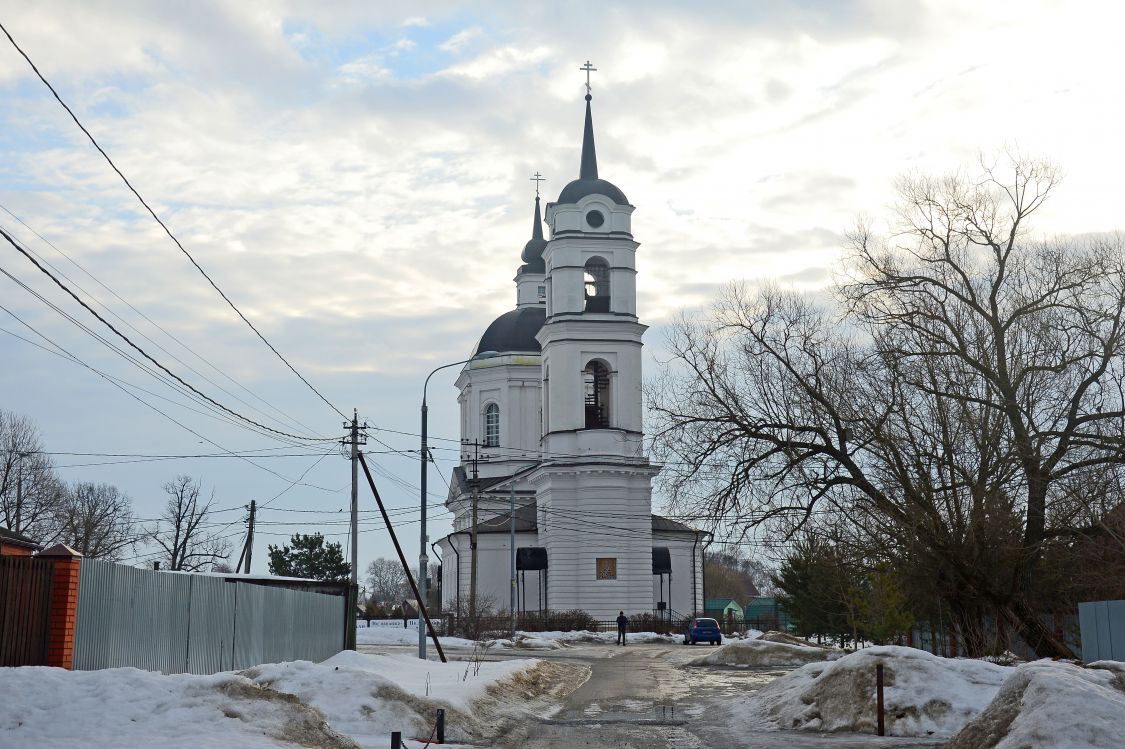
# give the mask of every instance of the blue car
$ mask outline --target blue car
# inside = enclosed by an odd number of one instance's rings
[[[715,619],[709,618],[695,618],[690,621],[684,636],[684,644],[689,645],[693,645],[698,642],[710,642],[716,645],[721,644],[722,637],[719,625]]]

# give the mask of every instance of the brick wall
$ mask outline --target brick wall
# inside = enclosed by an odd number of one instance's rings
[[[73,669],[75,633],[76,626],[81,554],[67,547],[59,545],[43,552],[38,556],[52,560],[52,586],[48,629],[46,665],[68,669]]]

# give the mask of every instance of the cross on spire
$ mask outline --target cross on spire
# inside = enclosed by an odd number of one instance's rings
[[[545,178],[537,171],[530,179],[530,181],[534,181],[536,184],[536,197],[539,198],[539,183],[545,181]]]
[[[584,65],[578,69],[586,72],[586,81],[587,97],[591,97],[590,73],[597,70],[597,68],[593,67],[588,59]]]

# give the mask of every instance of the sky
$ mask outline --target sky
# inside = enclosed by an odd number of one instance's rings
[[[418,557],[419,466],[416,451],[422,381],[432,368],[467,357],[487,323],[515,305],[513,276],[530,232],[536,170],[548,201],[578,173],[586,60],[593,62],[594,119],[601,176],[617,184],[636,207],[639,310],[646,334],[646,377],[661,367],[665,326],[682,310],[701,309],[730,280],[767,281],[815,292],[831,283],[848,231],[861,216],[889,223],[896,177],[907,174],[979,173],[979,160],[1014,152],[1050,159],[1064,180],[1034,223],[1042,235],[1121,231],[1125,200],[1120,43],[1125,7],[1115,2],[856,1],[475,3],[38,1],[0,0],[0,20],[189,252],[264,335],[334,406],[371,424],[370,456],[409,557]],[[295,377],[233,312],[143,209],[5,38],[0,41],[0,225],[67,275],[81,294],[163,363],[211,397],[278,430],[339,438],[342,418]],[[161,486],[180,472],[197,477],[218,508],[213,527],[241,546],[245,503],[261,505],[253,571],[266,572],[266,545],[315,530],[346,543],[349,467],[331,440],[291,446],[217,418],[126,361],[2,274],[0,322],[0,406],[34,419],[64,479],[113,483],[130,494],[140,518],[156,518],[165,500]],[[457,457],[455,367],[436,375],[429,386],[430,426],[438,469],[429,478],[431,541],[450,531],[444,483]],[[8,245],[0,247],[0,267],[91,329],[99,324]],[[359,562],[394,553],[364,490]],[[219,454],[208,458],[110,458],[76,453],[140,456]],[[60,345],[90,368],[43,350]]]

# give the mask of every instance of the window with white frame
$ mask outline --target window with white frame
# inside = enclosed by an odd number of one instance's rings
[[[489,403],[486,407],[484,413],[484,445],[487,447],[498,447],[500,444],[500,411],[499,406],[495,403]]]

